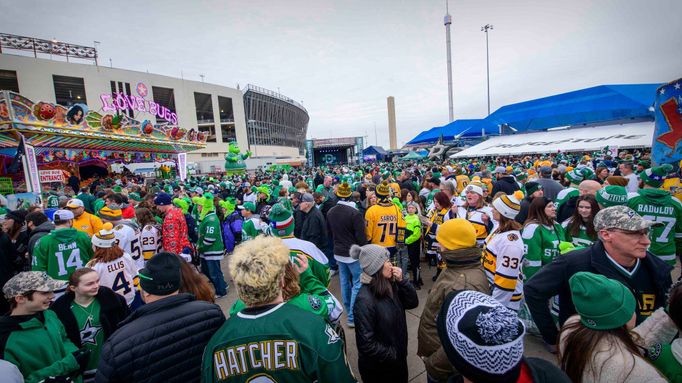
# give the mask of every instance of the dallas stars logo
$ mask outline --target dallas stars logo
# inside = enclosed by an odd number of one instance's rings
[[[326,324],[325,331],[325,333],[328,337],[328,344],[332,344],[335,343],[340,340],[340,338],[338,334],[334,331],[329,324]]]
[[[89,317],[80,331],[80,335],[81,341],[83,345],[88,344],[97,345],[97,341],[96,338],[100,331],[102,331],[101,326],[92,326],[92,318]]]

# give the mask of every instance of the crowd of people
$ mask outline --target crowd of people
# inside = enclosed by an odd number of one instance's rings
[[[673,269],[682,250],[682,210],[679,166],[650,166],[647,153],[622,151],[618,157],[595,153],[333,166],[265,171],[218,177],[199,176],[148,183],[131,175],[98,178],[82,188],[77,179],[46,191],[43,204],[8,210],[0,197],[0,213],[4,213],[0,235],[0,310],[0,374],[6,382],[291,382],[408,382],[409,335],[405,311],[419,307],[419,295],[426,296],[416,336],[418,356],[423,360],[428,382],[682,382],[682,342],[676,337],[682,322],[682,284],[673,282]],[[539,336],[555,360],[523,356],[526,336]],[[355,336],[359,377],[354,375],[347,358],[347,336]],[[224,311],[218,304],[235,287],[238,298]],[[330,292],[330,281],[339,277],[340,298]],[[434,268],[432,281],[425,284],[422,267]]]

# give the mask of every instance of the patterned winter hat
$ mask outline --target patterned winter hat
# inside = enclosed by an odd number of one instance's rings
[[[584,168],[577,168],[579,169],[574,169],[567,172],[566,171],[565,177],[569,180],[571,184],[578,184],[584,180],[584,176],[582,170]]]
[[[608,207],[620,205],[626,205],[628,197],[626,189],[622,186],[613,185],[609,185],[599,190],[598,190],[595,196],[598,203],[605,208]]]
[[[523,198],[523,194],[520,190],[516,190],[512,195],[502,195],[494,200],[492,203],[493,207],[503,216],[510,219],[514,219],[520,211],[520,202]]]
[[[445,352],[449,360],[460,373],[469,380],[477,382],[516,382],[519,376],[523,357],[525,328],[515,312],[505,307],[493,298],[480,292],[464,290],[452,292],[446,298],[437,317],[438,333]]]
[[[666,177],[669,173],[673,171],[673,166],[669,164],[665,164],[660,166],[644,170],[644,171],[640,173],[640,179],[647,185],[657,188],[661,187]]]
[[[337,189],[336,194],[339,198],[348,198],[352,195],[352,191],[350,186],[347,182],[343,182],[343,183],[339,185]]]
[[[293,232],[295,227],[295,223],[293,217],[292,212],[288,210],[285,206],[280,203],[275,203],[272,207],[269,214],[270,224],[273,230],[273,234],[279,237],[283,237],[291,235]]]
[[[99,211],[99,215],[102,220],[109,221],[118,221],[122,219],[122,213],[121,209],[113,209],[105,206]]]
[[[388,196],[390,192],[390,188],[387,182],[382,180],[381,184],[377,185],[376,188],[376,192],[377,196],[382,197],[386,197]]]
[[[115,235],[113,231],[113,225],[109,222],[105,222],[103,225],[101,230],[94,234],[91,241],[94,246],[101,248],[110,248],[116,245],[116,239]]]

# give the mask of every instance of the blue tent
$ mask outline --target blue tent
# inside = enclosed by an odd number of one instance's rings
[[[383,161],[388,153],[386,151],[383,147],[374,145],[373,145],[363,149],[362,154],[363,158],[366,157],[373,156],[377,159],[375,160]]]
[[[483,120],[477,119],[460,119],[441,127],[435,127],[421,133],[406,144],[410,145],[428,143],[435,143],[442,134],[444,141],[449,141],[453,140],[455,136],[460,135],[460,138],[466,138],[481,137],[483,128],[476,127]],[[500,129],[496,128],[491,131],[486,128],[486,135],[492,134],[497,135]]]
[[[656,89],[662,84],[631,84],[629,85],[602,85],[504,106],[497,110],[478,124],[476,128],[485,128],[486,132],[499,132],[499,125],[507,124],[519,132],[544,130],[557,127],[598,124],[610,121],[619,121],[637,119],[644,119],[653,120],[653,113],[648,109],[653,105]]]

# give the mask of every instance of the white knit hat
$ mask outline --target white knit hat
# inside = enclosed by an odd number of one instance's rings
[[[92,244],[97,247],[102,248],[111,248],[117,245],[115,235],[113,231],[113,225],[109,222],[105,222],[102,229],[98,232],[94,234],[91,240]]]
[[[502,195],[494,200],[493,200],[492,204],[495,209],[503,216],[510,219],[514,219],[520,211],[520,200],[523,199],[523,194],[521,191],[517,191],[511,195]]]
[[[483,196],[483,188],[480,186],[474,184],[470,184],[463,190],[466,192],[473,192],[481,196]]]

